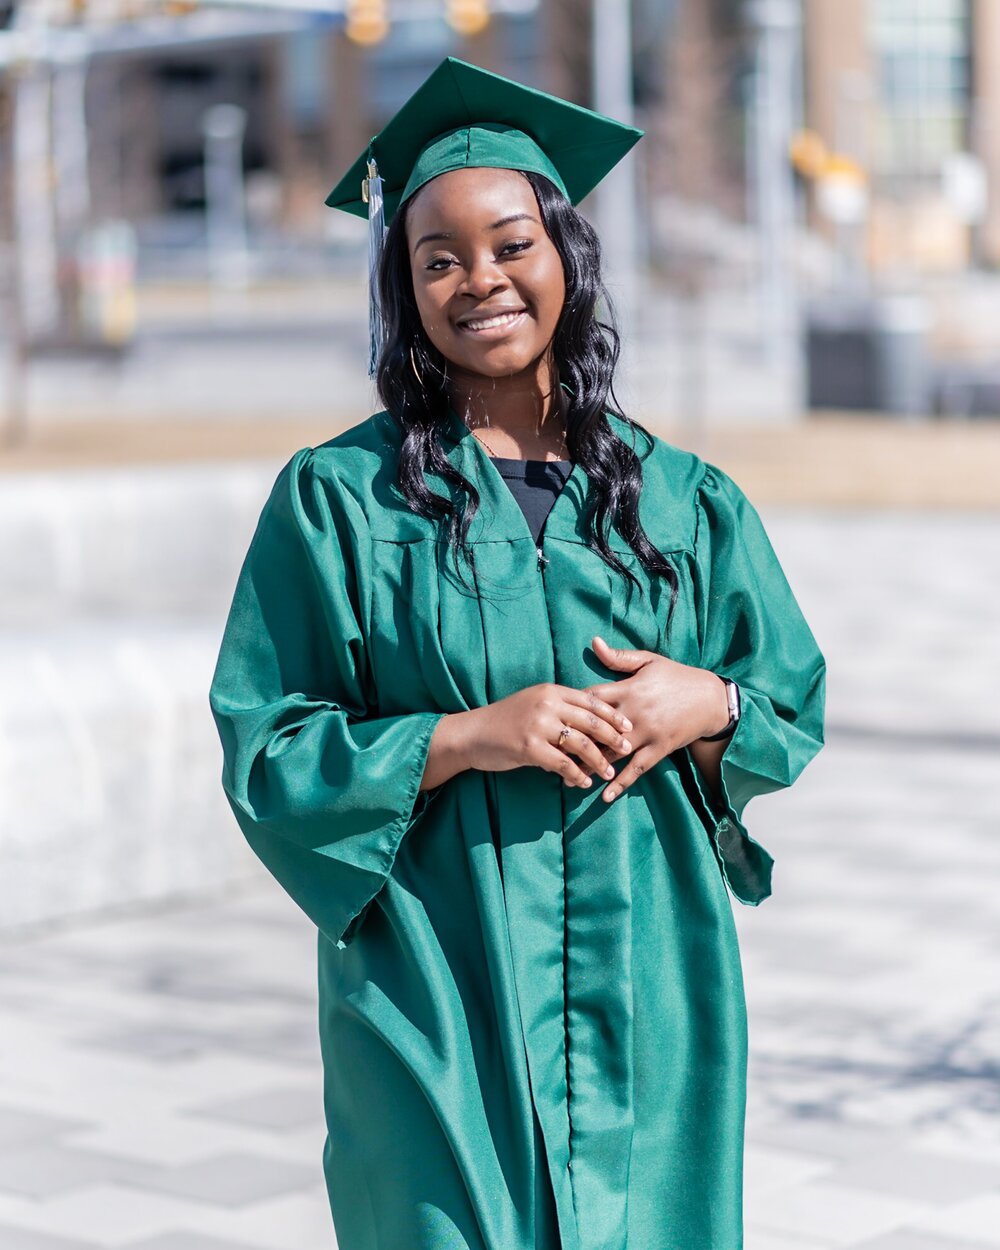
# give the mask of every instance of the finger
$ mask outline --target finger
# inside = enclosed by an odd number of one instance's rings
[[[655,753],[647,748],[639,750],[618,774],[613,781],[605,787],[602,797],[605,802],[611,802],[633,784],[656,760]]]
[[[583,707],[602,717],[621,733],[626,733],[634,727],[631,720],[622,712],[604,699],[590,688],[583,690],[576,690],[572,688],[566,688],[566,701],[578,706]],[[615,687],[607,687],[610,692]]]
[[[563,720],[565,724],[587,736],[595,745],[594,750],[599,755],[602,744],[612,748],[620,755],[629,754],[633,749],[633,743],[629,738],[589,707],[568,704],[563,710]]]
[[[599,744],[599,748],[605,760],[612,763],[617,763],[628,755],[634,749],[634,743],[629,741],[630,750],[624,751],[605,744]]]
[[[567,723],[568,733],[562,733],[556,744],[557,749],[576,755],[580,759],[582,768],[587,775],[595,773],[604,780],[610,780],[614,775],[613,768],[603,755],[600,749],[586,732]],[[582,711],[581,716],[587,716]]]
[[[650,651],[619,648],[610,646],[601,636],[595,635],[593,640],[595,644],[594,651],[606,666],[623,671],[633,671],[648,662],[654,656]]]
[[[622,680],[617,681],[605,684],[594,684],[581,689],[579,693],[588,694],[592,694],[606,702],[610,702],[621,694]]]
[[[579,767],[573,759],[561,749],[552,746],[542,749],[539,765],[551,772],[560,774],[567,785],[588,788],[592,785],[592,778]]]

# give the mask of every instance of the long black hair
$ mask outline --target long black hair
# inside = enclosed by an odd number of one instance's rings
[[[614,374],[620,355],[620,337],[611,300],[601,278],[601,245],[596,231],[547,177],[524,171],[535,192],[544,228],[562,258],[567,296],[551,343],[558,381],[567,389],[566,442],[573,461],[581,464],[593,488],[586,518],[591,544],[611,567],[642,590],[636,577],[611,549],[606,534],[611,521],[649,573],[666,576],[671,587],[668,625],[677,595],[677,576],[670,561],[651,543],[638,517],[643,468],[633,449],[613,432],[605,414],[611,413],[653,440],[646,428],[623,415],[613,390]],[[424,332],[414,293],[406,230],[408,200],[402,204],[389,225],[379,276],[379,297],[389,333],[377,366],[376,383],[381,402],[402,431],[397,482],[411,510],[426,518],[447,519],[449,545],[454,554],[460,546],[472,564],[475,552],[464,543],[468,528],[481,502],[478,490],[449,461],[439,441],[448,411],[447,362]],[[429,490],[424,475],[425,468],[437,472],[467,498],[462,506]],[[606,320],[598,319],[598,301],[606,306]]]

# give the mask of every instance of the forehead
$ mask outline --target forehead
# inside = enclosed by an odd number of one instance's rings
[[[443,173],[423,185],[416,193],[410,203],[406,221],[408,237],[413,238],[429,229],[468,230],[486,229],[495,221],[514,212],[526,212],[539,219],[539,211],[533,188],[527,178],[517,170],[489,167],[469,167]]]

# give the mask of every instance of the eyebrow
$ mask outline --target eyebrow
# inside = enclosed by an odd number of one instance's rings
[[[487,229],[492,232],[516,221],[525,220],[540,224],[537,218],[526,212],[521,212],[508,215],[491,224]],[[455,236],[453,232],[436,232],[422,235],[414,245],[414,252],[425,243],[432,241],[453,239]]]

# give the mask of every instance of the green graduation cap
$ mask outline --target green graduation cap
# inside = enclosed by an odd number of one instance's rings
[[[370,376],[374,375],[385,331],[377,304],[377,276],[385,229],[400,204],[429,180],[445,172],[465,167],[493,167],[535,172],[548,177],[573,205],[579,203],[633,147],[645,132],[585,108],[452,57],[447,56],[369,144],[326,199],[325,204],[369,219]]]

